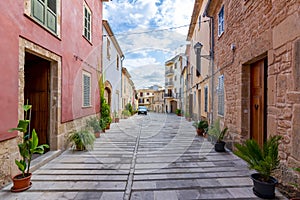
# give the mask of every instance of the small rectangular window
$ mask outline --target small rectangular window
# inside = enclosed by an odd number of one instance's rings
[[[218,114],[224,116],[224,75],[222,75],[218,77]]]
[[[106,46],[107,50],[107,59],[110,60],[110,41],[108,37],[107,39],[107,48]]]
[[[91,29],[92,31],[91,27],[92,23],[91,12],[87,5],[85,3],[84,5],[84,29],[83,34],[86,39],[91,42]]]
[[[117,63],[116,61],[117,65],[117,70],[119,70],[119,55],[117,55]]]
[[[209,87],[205,86],[204,91],[204,111],[207,112],[208,112],[208,88]]]
[[[218,36],[221,36],[224,31],[224,6],[223,6],[220,11],[218,15]]]
[[[91,74],[87,72],[83,72],[82,88],[83,100],[83,107],[90,107],[91,105]]]
[[[42,24],[48,29],[55,33],[57,33],[57,0],[32,0],[31,3],[32,4],[31,9],[31,16],[36,19],[36,20]]]

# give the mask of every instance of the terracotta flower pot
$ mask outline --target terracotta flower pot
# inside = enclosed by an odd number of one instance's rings
[[[95,137],[98,138],[100,137],[100,131],[98,132],[94,132]]]
[[[202,129],[196,129],[197,135],[200,136],[204,136],[204,130]]]
[[[119,118],[115,118],[115,123],[119,123]]]
[[[11,192],[21,192],[26,190],[30,188],[31,186],[31,182],[30,182],[32,175],[30,172],[28,176],[27,173],[24,178],[22,175],[23,174],[19,174],[13,177],[13,187],[11,188]]]

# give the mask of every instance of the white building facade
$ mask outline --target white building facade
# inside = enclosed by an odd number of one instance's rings
[[[103,51],[102,55],[103,65],[103,73],[105,84],[105,97],[109,104],[111,109],[111,113],[116,113],[120,114],[122,110],[122,68],[124,56],[122,51],[110,27],[109,23],[105,20],[103,20]]]

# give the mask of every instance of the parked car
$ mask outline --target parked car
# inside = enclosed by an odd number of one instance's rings
[[[147,111],[148,111],[146,106],[139,106],[138,109],[138,116],[139,114],[143,114],[147,115]]]

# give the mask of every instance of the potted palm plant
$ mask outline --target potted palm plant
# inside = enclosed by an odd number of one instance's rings
[[[18,144],[19,152],[21,156],[20,160],[15,159],[15,163],[21,172],[22,173],[13,177],[13,186],[11,189],[12,192],[20,192],[29,189],[31,186],[31,182],[30,182],[32,174],[30,172],[30,166],[33,154],[37,153],[39,154],[43,154],[45,148],[49,148],[50,147],[46,144],[38,145],[38,137],[36,132],[33,128],[32,133],[30,133],[30,114],[32,106],[33,105],[28,105],[27,101],[27,105],[23,105],[23,109],[25,114],[23,119],[18,121],[18,124],[16,128],[13,128],[8,131],[10,132],[15,131],[19,131],[23,133],[23,138],[22,142]]]
[[[87,127],[91,127],[93,130],[96,138],[99,138],[100,136],[101,126],[100,128],[99,119],[97,117],[94,117],[90,118],[90,119],[86,121],[87,125]]]
[[[182,112],[181,109],[176,109],[175,114],[176,112],[177,116],[182,116]]]
[[[251,174],[251,178],[254,184],[253,191],[256,196],[267,199],[273,199],[275,196],[275,185],[277,184],[277,180],[270,175],[278,166],[280,162],[278,155],[278,150],[279,142],[282,136],[274,136],[270,138],[266,142],[261,148],[256,141],[252,139],[248,140],[243,144],[235,144],[236,149],[234,152],[237,156],[241,158],[247,162],[250,169],[255,169],[258,173]]]
[[[93,145],[95,141],[95,135],[88,131],[89,130],[83,129],[81,130],[72,132],[68,137],[68,141],[71,143],[71,147],[73,150],[77,150],[80,151],[93,149]]]
[[[220,119],[216,120],[214,124],[208,129],[208,134],[214,138],[215,138],[216,142],[214,148],[215,146],[215,151],[220,152],[225,152],[225,144],[226,144],[223,140],[226,133],[228,129],[227,127],[221,129],[220,124]]]
[[[193,124],[193,125],[196,129],[197,135],[200,136],[205,136],[205,135],[207,131],[208,126],[208,122],[205,120],[198,120],[200,121],[195,121]]]

